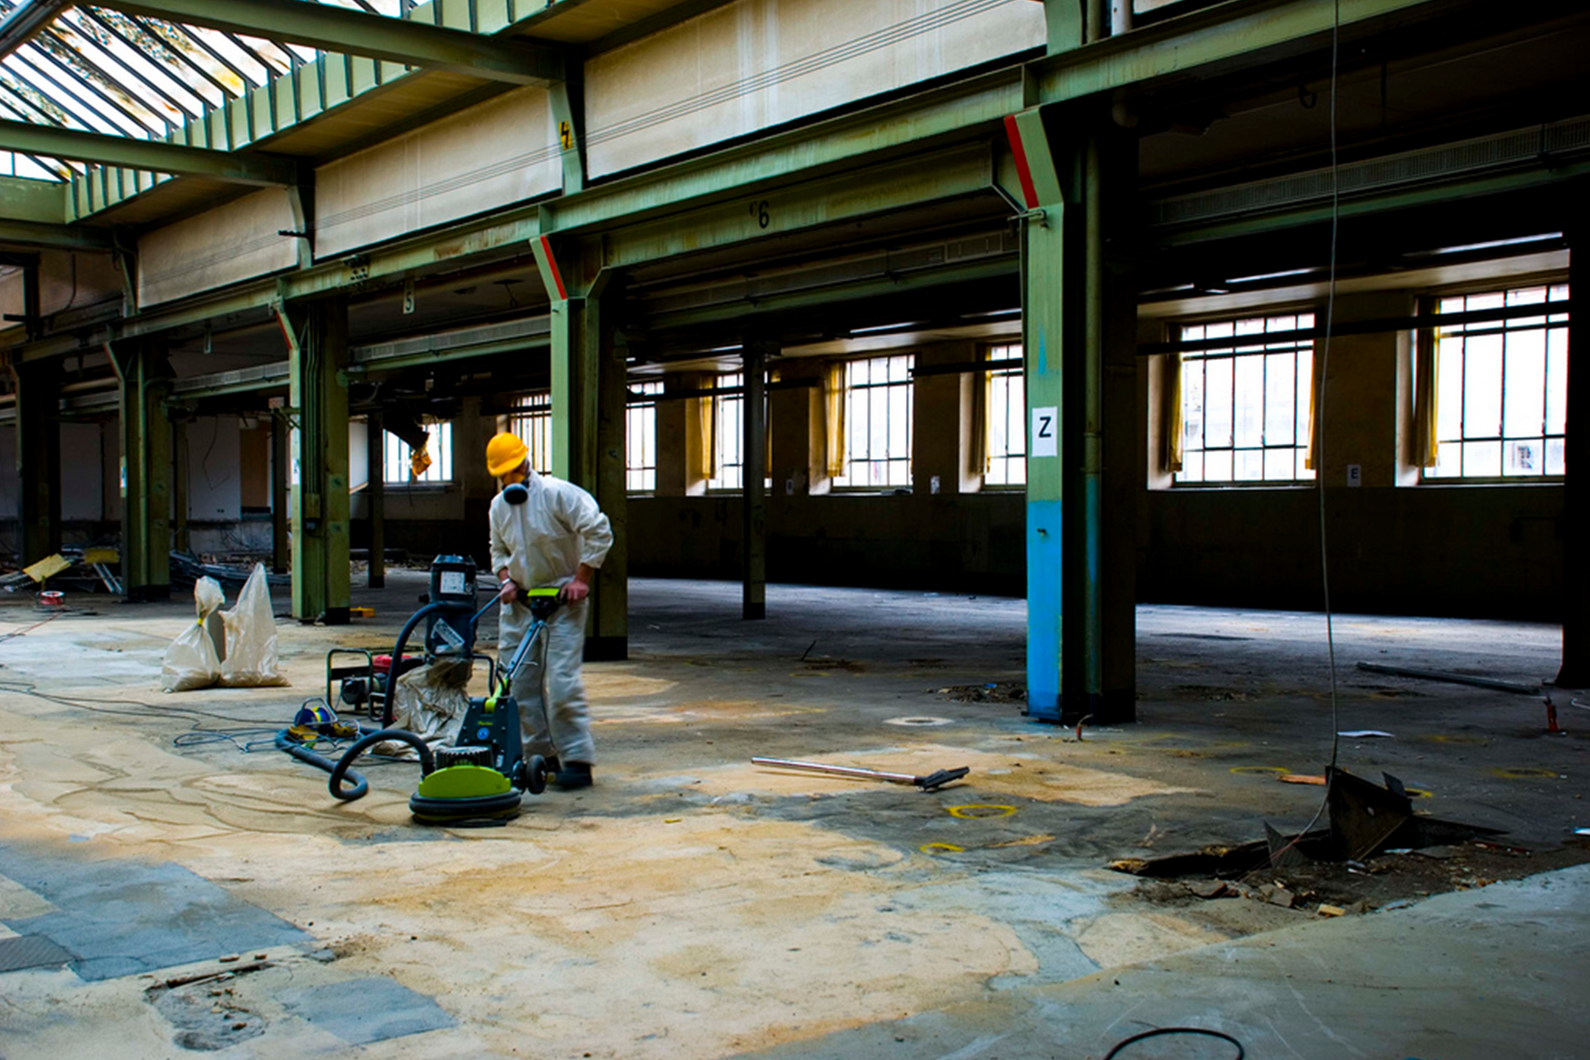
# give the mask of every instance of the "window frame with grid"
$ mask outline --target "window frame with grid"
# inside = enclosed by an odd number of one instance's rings
[[[740,491],[744,484],[744,433],[743,414],[744,408],[743,373],[739,372],[719,373],[714,382],[711,409],[713,420],[712,443],[714,447],[713,473],[706,483],[708,492]]]
[[[633,399],[626,402],[626,491],[631,494],[650,494],[657,490],[657,404],[664,390],[664,383],[660,379],[629,383],[628,390]],[[636,401],[632,397],[641,397],[649,400]]]
[[[983,486],[987,489],[1024,489],[1026,484],[1026,453],[1027,417],[1025,393],[1025,367],[1019,364],[1013,367],[987,370],[983,373],[983,399],[984,459]],[[988,347],[985,351],[986,361],[1023,360],[1023,345],[1016,343]]]
[[[421,476],[413,476],[411,468],[411,447],[391,432],[383,430],[382,461],[383,487],[387,489],[422,488],[445,488],[454,482],[453,466],[452,425],[448,420],[423,424],[429,438],[426,450],[432,458],[432,463]]]
[[[511,410],[508,414],[508,429],[525,443],[531,467],[541,474],[549,474],[552,468],[553,419],[550,391],[534,391],[514,397]]]
[[[1264,341],[1264,335],[1313,329],[1317,318],[1310,309],[1293,312],[1177,325],[1177,339],[1185,343],[1229,338],[1231,343],[1181,352],[1180,404],[1176,427],[1180,434],[1180,466],[1172,471],[1172,486],[1181,488],[1276,487],[1311,485],[1317,478],[1311,466],[1312,392],[1315,385],[1315,342],[1311,337]],[[1221,390],[1223,419],[1211,416],[1210,393]],[[1253,422],[1256,397],[1258,423]],[[1216,444],[1210,445],[1212,425]]]
[[[1549,313],[1551,303],[1570,301],[1567,281],[1440,296],[1434,299],[1436,315],[1541,304],[1542,314],[1444,326],[1433,330],[1435,382],[1434,466],[1420,468],[1421,484],[1559,482],[1565,477],[1569,312]],[[1493,383],[1494,395],[1484,392]]]
[[[896,353],[845,361],[845,473],[832,477],[832,490],[849,492],[909,489],[912,485],[914,410],[914,353]],[[882,435],[875,421],[880,411],[883,415]]]

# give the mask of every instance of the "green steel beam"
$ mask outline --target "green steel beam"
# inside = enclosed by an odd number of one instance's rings
[[[1231,0],[1037,61],[1029,67],[1036,85],[1038,103],[1053,103],[1077,99],[1171,76],[1206,76],[1213,67],[1260,64],[1327,44],[1339,17],[1342,40],[1348,42],[1395,25],[1414,25],[1434,16],[1465,10],[1494,10],[1494,4],[1480,0],[1340,0],[1336,4],[1315,0]]]
[[[202,176],[245,185],[291,185],[299,182],[297,161],[258,153],[239,154],[156,141],[150,141],[0,119],[0,150],[165,173]]]
[[[1437,182],[1424,187],[1402,188],[1343,199],[1334,211],[1342,219],[1382,215],[1423,206],[1554,187],[1590,176],[1590,161],[1564,162],[1544,159],[1537,168]],[[1166,226],[1155,238],[1155,244],[1166,247],[1181,247],[1269,233],[1330,222],[1334,206],[1327,200],[1277,209],[1247,216],[1174,227]]]
[[[30,179],[0,175],[0,218],[58,225],[66,220],[67,184],[60,182]]]
[[[462,30],[300,0],[104,0],[97,5],[130,14],[308,46],[331,52],[364,56],[414,66],[443,70],[514,84],[545,84],[564,79],[563,53],[556,48],[481,35]]]
[[[109,253],[115,250],[113,235],[107,229],[19,220],[0,219],[0,246],[14,247],[23,246],[32,248],[87,252],[94,251]]]
[[[937,142],[963,138],[981,128],[993,129],[1006,115],[1022,106],[1022,71],[1010,68],[782,133],[695,159],[670,165],[605,186],[555,200],[543,208],[543,231],[565,233],[603,228],[619,221],[639,221],[757,191],[772,190],[776,184],[796,184],[829,175],[866,157],[930,148]],[[746,203],[736,207],[748,212]]]
[[[974,143],[851,172],[722,200],[646,223],[608,230],[603,234],[603,267],[620,269],[685,254],[782,235],[816,226],[838,223],[989,191],[994,174],[994,155],[985,142]],[[554,216],[562,216],[561,208],[553,207]]]

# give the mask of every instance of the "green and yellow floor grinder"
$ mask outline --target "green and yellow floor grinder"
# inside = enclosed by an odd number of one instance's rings
[[[491,666],[486,697],[470,698],[453,745],[433,749],[419,734],[392,727],[392,694],[387,694],[382,727],[364,733],[334,762],[291,739],[286,730],[277,737],[276,746],[297,758],[330,771],[330,793],[341,800],[354,800],[368,793],[368,782],[350,766],[371,747],[386,742],[406,743],[419,753],[422,777],[409,805],[415,821],[428,824],[498,823],[518,814],[524,791],[539,796],[546,788],[549,768],[542,755],[523,756],[519,704],[510,691],[515,675],[528,664],[544,677],[548,620],[560,604],[559,588],[532,588],[519,591],[531,610],[532,623],[506,667],[474,651],[475,626],[498,600],[475,612],[475,563],[466,557],[440,556],[433,562],[430,601],[410,618],[400,633],[391,659],[400,661],[410,633],[427,621],[425,658],[428,662],[483,659]],[[537,697],[545,718],[544,689]]]

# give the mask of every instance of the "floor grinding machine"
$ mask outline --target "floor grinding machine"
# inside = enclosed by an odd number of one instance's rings
[[[330,771],[330,794],[347,801],[367,794],[368,782],[350,767],[367,750],[382,743],[404,743],[419,753],[422,777],[409,805],[416,822],[436,824],[501,821],[518,814],[524,792],[539,794],[546,789],[548,765],[541,755],[523,756],[519,703],[511,693],[514,677],[524,665],[534,667],[543,679],[536,681],[538,707],[546,716],[544,686],[547,622],[560,604],[559,588],[536,588],[519,590],[532,615],[531,625],[506,666],[474,651],[477,622],[497,603],[497,598],[476,611],[475,562],[468,557],[440,556],[432,563],[430,601],[410,618],[400,632],[392,655],[394,675],[384,701],[383,726],[363,733],[335,762],[280,734],[276,745],[296,758]],[[433,748],[417,733],[392,727],[398,665],[411,634],[425,622],[425,663],[486,661],[489,667],[487,696],[469,699],[453,745]]]

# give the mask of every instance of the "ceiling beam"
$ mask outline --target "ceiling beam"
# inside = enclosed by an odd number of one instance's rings
[[[109,230],[13,219],[0,219],[0,247],[22,247],[51,250],[111,252],[116,248]]]
[[[24,0],[0,22],[0,59],[9,55],[43,28],[68,6],[69,0]]]
[[[144,140],[0,119],[0,150],[179,175],[203,176],[244,185],[290,185],[298,183],[298,163],[290,159],[257,153],[231,153],[152,140]]]
[[[97,6],[137,15],[313,47],[326,51],[369,57],[416,67],[446,70],[506,83],[542,85],[564,79],[563,53],[557,48],[488,36],[330,5],[292,0],[95,0]]]

